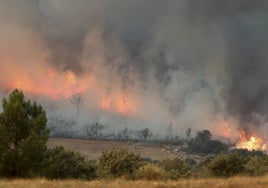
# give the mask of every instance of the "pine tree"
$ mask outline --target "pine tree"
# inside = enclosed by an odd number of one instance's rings
[[[0,175],[3,177],[31,177],[37,174],[41,169],[43,160],[45,156],[47,150],[46,145],[48,138],[49,133],[46,127],[47,120],[45,112],[42,108],[42,106],[37,104],[36,102],[32,103],[28,99],[28,101],[25,100],[23,92],[18,90],[15,90],[9,95],[8,100],[5,97],[2,102],[3,111],[0,115]]]

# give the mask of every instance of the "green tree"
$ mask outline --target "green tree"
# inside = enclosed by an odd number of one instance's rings
[[[8,99],[4,98],[2,102],[3,104],[3,111],[0,115],[0,175],[6,177],[27,177],[36,175],[40,169],[46,152],[46,144],[48,137],[49,132],[46,128],[47,121],[45,111],[43,110],[41,105],[37,105],[36,102],[32,103],[28,100],[28,101],[25,100],[23,92],[18,90],[14,90],[9,96]]]

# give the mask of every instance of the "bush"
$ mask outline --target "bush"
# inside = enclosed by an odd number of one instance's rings
[[[267,155],[264,151],[256,150],[249,151],[248,149],[241,149],[235,148],[237,149],[233,149],[228,152],[229,154],[234,153],[235,153],[241,156],[248,158],[256,156],[261,157],[267,157]]]
[[[172,179],[176,179],[184,177],[187,177],[189,175],[190,169],[183,160],[177,157],[173,159],[168,159],[164,160],[159,164],[167,173],[168,178]]]
[[[216,156],[208,156],[204,159],[206,160],[200,161],[200,163],[196,164],[197,165],[193,168],[192,169],[192,176],[200,178],[204,178],[212,176],[211,175],[211,174],[208,169],[208,166],[215,157]]]
[[[245,162],[242,157],[236,154],[231,154],[229,155],[219,155],[214,158],[208,163],[207,167],[211,175],[216,176],[227,177],[239,174],[243,172]]]
[[[186,164],[187,165],[190,167],[193,167],[197,165],[197,163],[194,159],[188,158],[187,157],[184,161]]]
[[[96,165],[89,161],[82,155],[79,153],[71,151],[69,151],[59,146],[52,149],[48,150],[48,157],[46,162],[47,166],[44,171],[44,175],[46,178],[53,179],[60,179],[73,178],[90,179],[94,178],[96,175]]]
[[[263,174],[268,173],[268,159],[267,155],[266,157],[253,156],[255,157],[251,157],[249,161],[245,164],[245,173],[248,175],[255,175],[253,176],[260,175],[265,175]]]
[[[138,179],[155,180],[165,179],[166,177],[166,173],[164,169],[154,164],[146,164],[138,169],[135,174],[135,178]]]
[[[133,178],[135,170],[137,170],[141,165],[141,160],[140,155],[137,155],[126,149],[116,150],[113,149],[112,151],[104,151],[99,159],[98,164],[98,176],[104,178],[111,178],[125,176],[129,178]]]

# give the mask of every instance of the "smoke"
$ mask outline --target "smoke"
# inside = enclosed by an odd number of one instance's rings
[[[24,89],[43,94],[54,98],[58,110],[69,117],[72,112],[68,99],[74,91],[83,91],[86,101],[82,109],[84,121],[97,121],[115,127],[121,126],[148,127],[155,131],[163,131],[171,120],[176,130],[182,135],[188,127],[195,129],[208,129],[217,134],[221,134],[225,122],[231,123],[240,130],[253,131],[258,127],[266,125],[268,107],[268,80],[266,74],[268,68],[267,59],[268,39],[267,35],[268,27],[267,2],[260,0],[239,0],[235,1],[209,0],[199,1],[191,0],[171,1],[157,0],[137,1],[127,0],[102,1],[94,0],[51,0],[43,1],[25,0],[21,1],[9,0],[0,0],[0,9],[0,61],[1,65],[0,86],[3,90],[7,88],[18,87],[18,72]],[[108,104],[104,104],[105,108],[109,108],[119,114],[101,109],[99,103],[104,99]],[[74,83],[66,83],[66,74],[69,81]],[[115,107],[121,102],[123,107]],[[48,74],[52,76],[45,80]]]

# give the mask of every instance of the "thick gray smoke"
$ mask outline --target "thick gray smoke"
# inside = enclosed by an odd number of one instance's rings
[[[0,26],[4,31],[0,32],[0,39],[6,39],[6,43],[14,40],[14,34],[23,37],[27,36],[31,42],[26,48],[32,45],[37,41],[37,55],[45,53],[41,64],[51,65],[60,72],[71,71],[75,73],[77,77],[93,72],[104,87],[107,95],[111,94],[116,86],[127,95],[135,95],[139,102],[138,115],[146,117],[143,124],[157,130],[172,120],[179,131],[190,127],[197,129],[207,128],[220,134],[223,125],[226,121],[244,131],[253,131],[258,127],[266,125],[268,106],[268,3],[263,0],[201,0],[173,0],[102,0],[46,0],[0,0]],[[25,63],[28,59],[19,62],[20,55],[13,63],[28,67],[36,63]],[[115,125],[119,122],[108,116],[99,119]],[[141,123],[132,119],[126,120],[126,124],[133,125]],[[92,120],[101,113],[91,109]],[[0,75],[0,86],[5,84],[5,77]],[[25,46],[20,46],[13,50],[14,55]],[[14,31],[13,35],[5,31],[5,27]],[[87,97],[92,99],[92,94],[88,91]],[[93,102],[88,99],[87,105],[91,106]],[[0,57],[4,57],[4,53],[0,51]],[[0,49],[6,48],[0,44]]]

